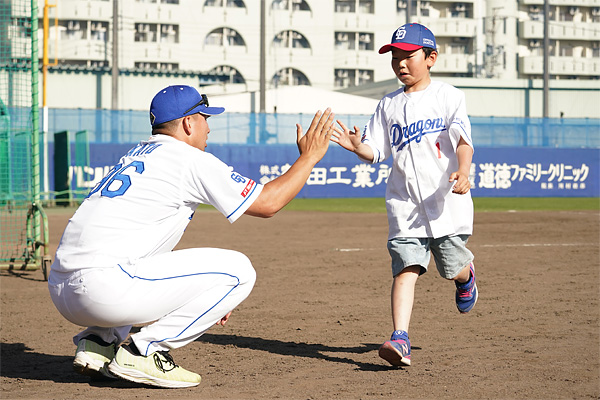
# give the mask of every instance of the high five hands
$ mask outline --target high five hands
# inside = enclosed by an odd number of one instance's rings
[[[319,160],[324,156],[328,148],[332,136],[334,132],[334,120],[335,114],[331,112],[331,108],[327,108],[324,112],[318,111],[315,115],[307,132],[303,136],[303,130],[300,124],[296,124],[297,132],[297,144],[300,154],[315,157]]]

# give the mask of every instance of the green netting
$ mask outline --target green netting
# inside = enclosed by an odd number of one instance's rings
[[[38,37],[37,0],[0,0],[0,267],[19,268],[37,268],[42,262],[40,247],[47,248],[41,238],[48,236],[41,230],[46,228],[45,216],[39,202],[40,167],[39,162],[38,57]]]

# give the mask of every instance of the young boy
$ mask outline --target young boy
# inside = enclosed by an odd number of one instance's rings
[[[471,197],[469,175],[473,152],[470,123],[467,115],[463,93],[451,85],[431,80],[429,73],[438,56],[435,37],[429,29],[419,24],[414,23],[401,26],[394,32],[391,42],[380,49],[379,54],[392,52],[391,67],[404,87],[385,96],[379,103],[362,136],[357,126],[353,132],[338,120],[341,129],[337,129],[331,140],[368,162],[379,163],[392,156],[393,163],[386,190],[386,203],[389,225],[388,248],[392,261],[393,282],[391,294],[392,317],[394,331],[391,336],[379,349],[379,356],[395,366],[407,366],[411,364],[411,350],[408,332],[414,297],[414,290],[418,277],[427,271],[432,252],[440,276],[456,282],[456,306],[461,313],[468,313],[476,303],[478,295],[474,274],[473,255],[465,246],[473,228],[473,206]]]

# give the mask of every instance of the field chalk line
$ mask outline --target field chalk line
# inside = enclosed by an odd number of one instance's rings
[[[597,243],[554,243],[556,244],[548,243],[525,243],[521,244],[492,244],[474,245],[471,247],[484,247],[488,248],[503,247],[545,247],[560,246],[564,247],[587,246],[597,246]],[[335,248],[334,251],[345,252],[356,252],[361,251],[380,250],[380,248]]]

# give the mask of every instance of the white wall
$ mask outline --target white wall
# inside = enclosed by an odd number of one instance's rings
[[[543,84],[541,80],[532,81],[526,80],[503,80],[460,78],[439,78],[433,77],[458,87],[465,92],[469,115],[476,116],[518,117],[542,117]],[[99,80],[95,74],[81,73],[52,72],[48,74],[47,91],[47,106],[51,108],[84,108],[89,109],[102,108],[109,109],[111,105],[111,76],[105,73]],[[564,118],[600,118],[600,81],[590,81],[563,80],[550,82],[549,116],[557,119],[562,111]],[[199,82],[197,77],[166,77],[125,75],[120,78],[120,108],[126,110],[147,110],[152,98],[161,88],[174,84],[187,84],[198,88]],[[394,80],[390,80],[383,93],[391,92],[398,87]],[[207,88],[206,93],[213,96],[218,94],[218,87]],[[256,93],[256,106],[258,109],[258,93]],[[42,91],[40,91],[40,106],[42,103]],[[371,114],[370,110],[362,113]],[[272,112],[270,107],[265,111]]]

